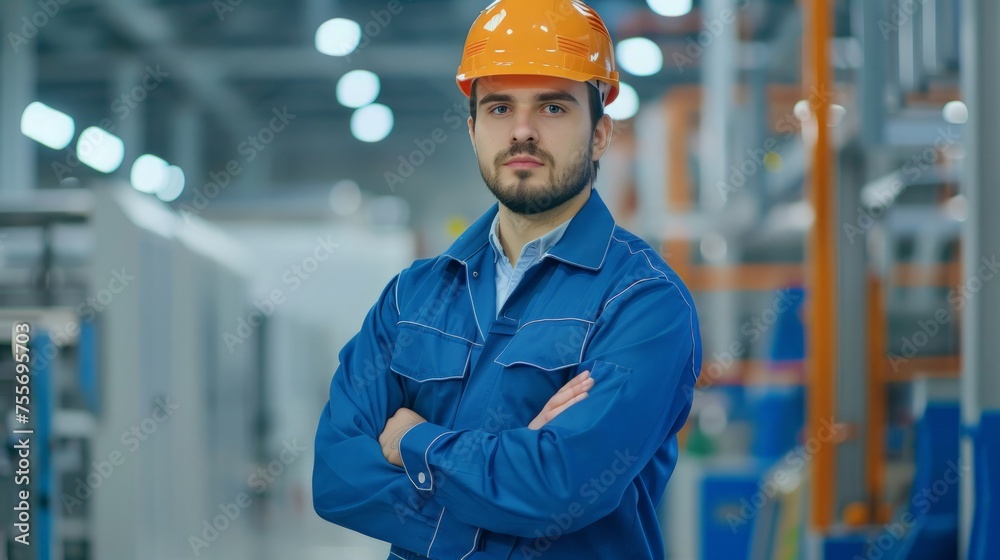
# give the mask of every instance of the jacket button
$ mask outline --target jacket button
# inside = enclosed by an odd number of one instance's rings
[[[478,277],[478,271],[473,271],[473,277]]]
[[[421,485],[422,484],[425,482],[426,478],[425,473],[422,472],[418,474],[418,481]]]

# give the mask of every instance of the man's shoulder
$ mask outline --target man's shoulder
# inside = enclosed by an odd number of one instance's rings
[[[405,282],[409,284],[422,280],[435,273],[435,264],[441,259],[440,255],[434,257],[418,259],[413,261],[409,266],[400,271],[399,275],[399,282]]]
[[[634,281],[650,278],[659,278],[672,281],[680,281],[678,276],[660,254],[643,239],[622,227],[616,225],[613,231],[605,261],[604,266]]]
[[[442,278],[455,271],[448,272],[451,259],[443,253],[433,257],[417,259],[398,273],[397,280],[398,290],[402,290],[406,293],[412,294],[414,290],[419,290],[423,288],[428,288],[438,285]]]

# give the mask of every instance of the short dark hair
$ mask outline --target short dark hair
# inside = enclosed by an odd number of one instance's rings
[[[592,125],[592,134],[596,131],[597,125],[605,113],[603,104],[599,90],[591,84],[588,83],[588,91],[589,103]],[[471,93],[469,101],[470,116],[473,122],[473,128],[476,122],[477,88],[478,81],[474,80],[471,85]],[[593,167],[593,180],[596,180],[597,173],[599,169],[599,161],[592,161]]]

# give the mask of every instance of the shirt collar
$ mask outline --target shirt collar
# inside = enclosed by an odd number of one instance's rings
[[[531,246],[535,246],[535,257],[532,262],[540,258],[560,240],[572,219],[572,217],[552,230],[526,244],[522,249],[521,253],[518,257],[518,262],[524,258],[526,252]],[[489,232],[489,240],[493,247],[498,261],[502,256],[507,258],[498,235],[499,219],[499,211],[494,217]]]
[[[586,203],[569,222],[562,236],[547,252],[550,256],[564,262],[583,268],[594,270],[600,269],[604,261],[615,225],[613,216],[597,192],[593,187]],[[490,242],[489,236],[498,213],[499,203],[494,203],[492,207],[486,212],[461,235],[442,256],[464,263]]]

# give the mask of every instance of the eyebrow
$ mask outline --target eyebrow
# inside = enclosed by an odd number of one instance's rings
[[[564,101],[580,105],[579,101],[573,96],[567,92],[563,91],[553,91],[551,92],[543,92],[538,94],[533,98],[537,102]],[[505,102],[510,103],[514,101],[514,97],[508,94],[495,93],[491,93],[486,95],[479,101],[479,105],[496,102]]]

